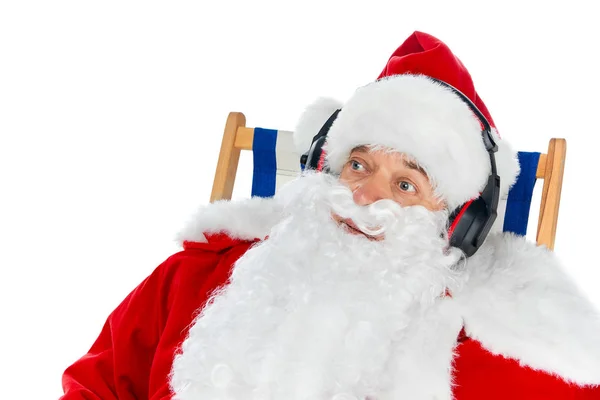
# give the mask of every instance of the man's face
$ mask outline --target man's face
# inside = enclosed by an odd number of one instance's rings
[[[435,195],[433,187],[424,170],[403,154],[395,151],[386,151],[381,149],[373,150],[366,146],[359,146],[352,151],[347,162],[341,172],[340,181],[348,186],[352,192],[354,202],[360,206],[367,206],[381,200],[392,200],[404,207],[421,205],[431,211],[441,211],[446,205]],[[351,233],[364,235],[373,240],[383,240],[383,235],[374,237],[365,234],[357,228],[355,224],[350,220],[334,215],[334,219]]]

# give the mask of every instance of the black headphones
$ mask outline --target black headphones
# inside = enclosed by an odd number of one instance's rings
[[[485,117],[470,99],[457,89],[445,82],[434,78],[428,77],[431,81],[436,82],[452,91],[463,100],[479,120],[483,127],[482,138],[490,159],[491,171],[486,185],[479,197],[469,201],[452,212],[449,217],[448,233],[451,246],[461,249],[467,257],[472,256],[480,247],[489,233],[497,217],[497,210],[500,192],[500,178],[497,173],[496,163],[494,154],[499,149],[492,135],[490,125]],[[329,130],[341,110],[339,109],[333,113],[314,137],[309,151],[301,156],[301,169],[310,169],[319,171],[328,172],[328,168],[325,164],[325,153],[323,149]]]

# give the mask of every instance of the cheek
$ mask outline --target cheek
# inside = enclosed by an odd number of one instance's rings
[[[403,207],[408,207],[417,205],[421,204],[421,199],[415,196],[405,195],[400,195],[396,196],[394,200],[400,205]]]
[[[339,180],[347,182],[348,181],[351,174],[350,174],[348,166],[344,166],[340,174]]]
[[[433,211],[439,211],[445,208],[445,204],[435,197],[432,190],[432,192],[427,194],[427,195],[422,196],[420,200],[420,205],[421,205],[425,206],[428,210]]]
[[[342,181],[343,184],[348,187],[353,194],[356,195],[357,191],[360,189],[360,185],[358,181],[354,180],[348,180],[346,181]]]
[[[446,204],[442,201],[439,200],[435,198],[431,201],[431,205],[430,210],[433,211],[440,211],[446,208]]]
[[[344,167],[341,172],[339,177],[339,181],[347,186],[351,189],[354,190],[356,187],[357,183],[357,179],[352,172],[348,167]]]

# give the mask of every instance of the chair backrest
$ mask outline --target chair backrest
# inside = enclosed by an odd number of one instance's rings
[[[246,119],[243,113],[231,112],[227,119],[221,145],[210,201],[229,200],[232,196],[241,150],[253,151],[253,179],[251,196],[271,197],[281,185],[294,178],[300,173],[300,155],[295,152],[292,136],[292,132],[268,129],[245,127]],[[504,202],[500,221],[502,230],[509,231],[522,235],[526,234],[533,190],[537,180],[543,180],[543,184],[536,239],[537,245],[544,245],[550,249],[554,249],[566,155],[566,140],[561,138],[551,138],[546,152],[518,152],[522,172]]]

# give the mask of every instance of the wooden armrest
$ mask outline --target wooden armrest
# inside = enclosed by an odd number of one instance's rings
[[[538,227],[536,240],[538,245],[544,245],[552,251],[554,248],[562,187],[566,155],[566,139],[552,138],[549,143],[548,153],[540,155],[536,177],[544,179],[539,218],[538,219]]]

